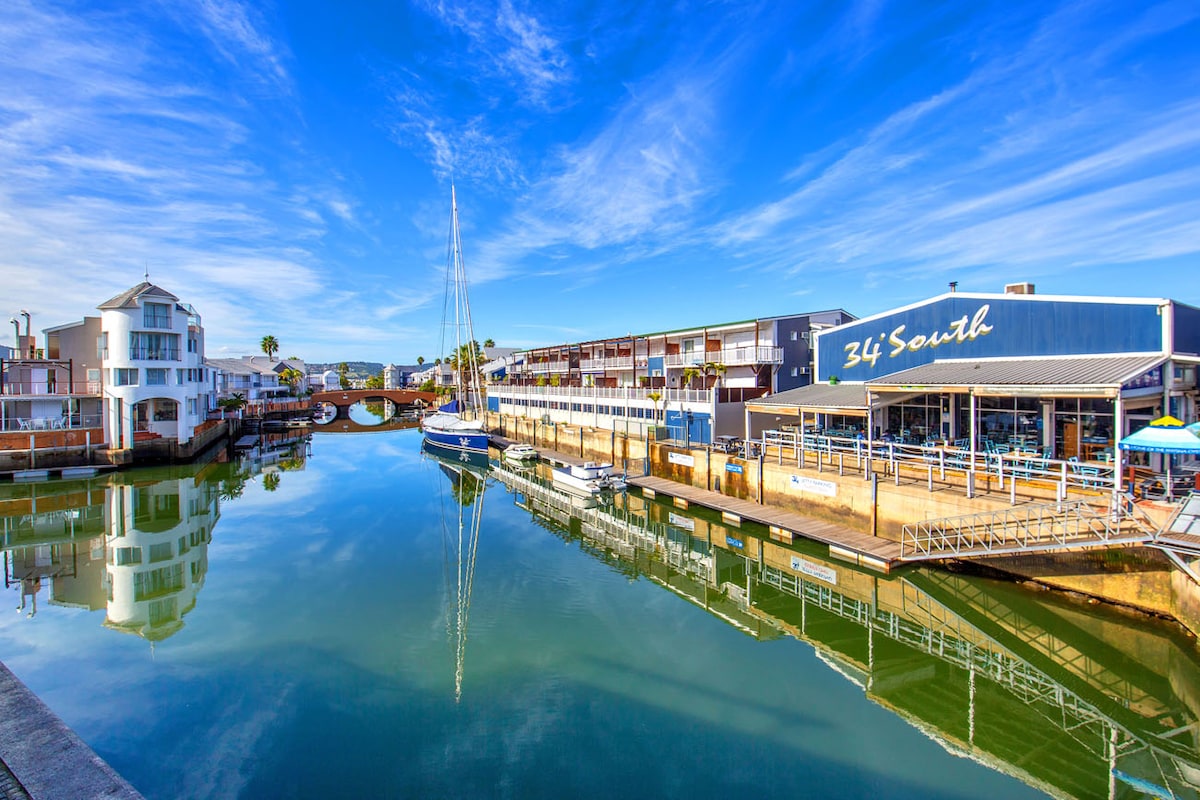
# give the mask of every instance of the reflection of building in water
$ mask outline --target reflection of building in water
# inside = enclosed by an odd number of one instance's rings
[[[220,497],[238,497],[251,473],[251,466],[212,463],[121,474],[83,480],[68,480],[0,487],[0,515],[6,588],[14,591],[15,606],[32,616],[47,599],[50,605],[106,611],[105,626],[157,642],[182,628],[184,616],[194,607],[207,570],[207,547],[219,514]],[[297,457],[303,463],[303,449]]]
[[[867,697],[894,712],[951,751],[1014,776],[1057,797],[1083,798],[1155,796],[1197,798],[1200,794],[1200,672],[1192,644],[1147,621],[1132,621],[1050,595],[1035,595],[1017,586],[917,568],[885,577],[830,559],[813,543],[785,544],[756,534],[757,526],[733,527],[631,495],[616,506],[583,508],[538,480],[500,466],[492,470],[540,524],[633,578],[645,576],[758,639],[786,634],[811,644],[825,663],[862,688]]]
[[[3,534],[5,587],[19,591],[17,610],[35,616],[42,589],[47,587],[51,604],[95,609],[103,606],[103,595],[100,590],[103,562],[103,534],[106,529],[104,513],[105,487],[91,481],[61,481],[43,485],[13,486],[0,495],[0,530]]]
[[[151,641],[165,639],[183,626],[183,616],[193,608],[207,570],[207,546],[219,514],[218,490],[215,484],[186,477],[152,483],[114,486],[108,500],[108,511],[111,527],[107,540],[107,564],[105,586],[107,593],[106,627],[137,634]]]

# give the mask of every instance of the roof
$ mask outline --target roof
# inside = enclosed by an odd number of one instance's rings
[[[144,280],[136,286],[122,293],[99,305],[98,308],[102,310],[136,307],[135,301],[146,295],[171,301],[178,302],[179,298],[159,287]]]
[[[865,385],[860,383],[850,384],[814,384],[789,390],[746,402],[747,410],[758,412],[781,411],[799,414],[800,407],[807,410],[818,409],[828,409],[831,413],[856,411],[865,412],[868,407]]]
[[[276,371],[269,365],[253,363],[243,358],[205,358],[205,364],[210,367],[221,370],[227,374],[250,374],[275,375]]]
[[[870,380],[866,384],[871,390],[894,389],[935,391],[972,387],[1011,389],[1030,387],[1048,388],[1053,387],[1119,389],[1122,385],[1166,361],[1166,357],[1160,354],[1133,354],[1116,356],[1075,356],[1067,357],[940,360]]]

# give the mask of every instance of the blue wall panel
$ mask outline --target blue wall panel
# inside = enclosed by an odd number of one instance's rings
[[[486,400],[488,410],[492,412],[500,412],[500,399],[497,397],[489,396]]]
[[[1200,355],[1200,309],[1190,306],[1174,303],[1174,352]]]
[[[1162,352],[1162,321],[1156,304],[1140,304],[957,297],[950,296],[899,312],[820,334],[818,341],[818,380],[826,380],[833,375],[848,381],[868,380],[941,359],[951,359],[1154,352]]]

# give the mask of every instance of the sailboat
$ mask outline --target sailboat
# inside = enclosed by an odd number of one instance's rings
[[[463,258],[455,190],[452,184],[452,208],[446,274],[446,295],[443,308],[442,347],[444,352],[448,328],[453,328],[454,357],[457,361],[455,375],[455,397],[422,421],[425,442],[430,445],[460,452],[486,453],[488,449],[488,436],[478,415],[482,408],[479,395],[479,359],[474,335],[467,290],[467,282]]]

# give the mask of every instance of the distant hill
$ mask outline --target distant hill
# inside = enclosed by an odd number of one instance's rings
[[[384,365],[378,362],[346,361],[348,378],[352,380],[363,380],[379,374],[383,369]],[[321,363],[317,362],[306,362],[309,370],[315,373],[319,373],[329,370],[337,371],[342,362]]]

